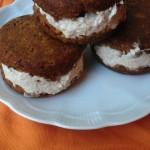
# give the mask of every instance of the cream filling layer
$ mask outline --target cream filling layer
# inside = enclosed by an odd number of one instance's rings
[[[80,75],[81,71],[83,71],[83,57],[80,58],[80,59],[69,73],[65,75],[61,76],[61,78],[57,81],[53,81],[46,79],[42,77],[36,76],[32,76],[28,73],[22,72],[20,72],[12,68],[10,68],[4,64],[2,64],[2,68],[6,79],[7,79],[12,83],[14,87],[17,85],[21,87],[25,92],[24,95],[26,96],[37,97],[41,94],[45,94],[54,95],[64,90],[70,86],[73,79],[78,78]]]
[[[119,23],[119,20],[118,20],[114,22],[112,18],[116,15],[120,13],[117,9],[117,4],[104,11],[93,13],[86,13],[84,17],[80,17],[72,19],[65,19],[65,18],[58,21],[55,21],[54,17],[49,14],[45,12],[35,3],[35,5],[39,10],[41,14],[41,15],[46,16],[47,22],[54,27],[62,32],[66,38],[76,38],[82,36],[89,36],[93,34],[93,33],[97,33],[106,29],[106,28],[111,29],[115,29]],[[119,4],[124,6],[124,2],[125,1],[121,0]]]
[[[107,46],[97,46],[95,47],[96,53],[102,60],[104,64],[108,65],[106,66],[114,67],[118,65],[120,65],[130,69],[133,70],[140,69],[138,68],[150,67],[150,54],[146,54],[145,51],[146,51],[150,50],[150,49],[146,50],[141,50],[138,43],[134,43],[133,47],[135,48],[131,49],[126,55],[125,53],[111,48]]]

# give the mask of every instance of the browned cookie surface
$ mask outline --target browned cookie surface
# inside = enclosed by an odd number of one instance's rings
[[[63,18],[72,18],[77,17],[84,14],[84,13],[89,12],[93,12],[102,11],[106,9],[107,9],[115,4],[120,2],[120,0],[34,0],[34,2],[46,12],[50,14],[52,16],[57,20],[59,20]]]
[[[32,16],[23,16],[25,17],[20,17],[11,21],[1,28],[0,33],[0,62],[19,71],[23,72],[27,72],[33,75],[41,76],[42,77],[53,80],[56,80],[61,76],[69,72],[73,67],[79,59],[81,56],[85,47],[86,46],[81,46],[70,44],[65,44],[61,42],[58,40],[54,39],[49,36],[42,30],[38,21]]]
[[[104,44],[114,49],[128,52],[133,46],[135,42],[139,44],[141,50],[149,49],[150,47],[150,7],[150,1],[148,0],[139,0],[141,1],[135,0],[128,0],[127,2],[128,8],[126,21],[125,22],[118,30],[114,35],[114,36],[110,38],[110,39],[103,43]]]

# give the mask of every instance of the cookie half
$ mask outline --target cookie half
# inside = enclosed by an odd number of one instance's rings
[[[99,61],[103,63],[103,64],[111,69],[121,73],[130,74],[140,74],[150,72],[150,37],[149,39],[150,33],[149,27],[150,25],[150,20],[147,18],[150,18],[150,10],[149,12],[150,4],[148,0],[137,1],[135,0],[128,0],[127,5],[128,3],[128,9],[126,22],[123,23],[115,34],[108,40],[100,43],[94,46],[94,52]]]
[[[103,0],[99,1],[100,0],[90,1],[92,0],[87,1],[83,1],[79,0],[75,1],[71,1],[71,2],[67,0],[61,1],[63,0],[58,0],[54,1],[50,0],[42,1],[44,0],[34,0],[35,3],[34,8],[34,13],[36,17],[38,17],[42,25],[44,30],[50,35],[61,40],[66,43],[73,43],[84,44],[91,43],[104,39],[112,33],[116,28],[119,24],[121,22],[125,19],[126,13],[126,2],[123,0],[115,0],[107,1]]]
[[[2,69],[2,75],[5,82],[11,87],[15,90],[27,96],[27,95],[33,97],[38,97],[46,95],[54,95],[64,90],[70,86],[73,82],[75,80],[79,78],[80,74],[83,70],[83,52],[86,46],[81,46],[70,44],[65,44],[58,40],[54,39],[50,37],[42,30],[38,21],[32,16],[25,16],[14,19],[2,27],[0,31],[0,58]]]

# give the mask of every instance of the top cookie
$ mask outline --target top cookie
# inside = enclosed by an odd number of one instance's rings
[[[5,25],[0,29],[0,61],[7,66],[19,71],[26,72],[30,73],[30,75],[35,75],[43,77],[49,79],[54,80],[58,80],[56,79],[60,77],[58,76],[64,75],[69,72],[80,58],[82,55],[83,51],[85,48],[85,46],[81,46],[70,44],[65,44],[58,40],[50,37],[42,30],[38,20],[32,16],[24,16],[18,18],[11,21]]]
[[[54,17],[57,20],[59,20],[63,18],[72,18],[77,17],[81,15],[81,17],[84,13],[89,12],[93,12],[102,11],[109,8],[115,4],[120,2],[120,0],[32,0],[47,13]]]
[[[110,39],[103,43],[103,44],[108,46],[114,49],[122,51],[129,52],[136,44],[141,50],[145,50],[150,49],[150,18],[150,4],[149,0],[139,0],[141,1],[133,0],[129,0],[127,1],[128,7],[127,16],[126,20],[114,35]]]

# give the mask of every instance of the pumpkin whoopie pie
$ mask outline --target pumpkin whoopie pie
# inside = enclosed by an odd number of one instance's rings
[[[121,22],[125,19],[126,13],[126,4],[125,0],[70,0],[33,0],[35,4],[34,7],[34,13],[36,17],[40,18],[40,21],[43,28],[47,33],[55,38],[57,38],[61,40],[66,43],[74,43],[83,44],[92,43],[105,38],[112,33],[119,24]]]
[[[140,74],[150,72],[150,18],[150,5],[149,0],[139,0],[141,1],[133,0],[129,0],[127,1],[128,9],[126,22],[123,23],[115,34],[108,40],[100,43],[94,46],[94,52],[99,61],[109,68],[118,72],[128,74]]]
[[[17,91],[26,96],[37,97],[50,95],[54,95],[66,89],[72,84],[74,80],[78,79],[83,69],[83,56],[82,56],[85,46],[81,46],[72,44],[66,44],[56,39],[54,39],[49,36],[42,30],[40,25],[36,18],[30,15],[26,16],[20,17],[9,22],[0,29],[0,59],[2,70],[2,76],[5,82],[12,88]]]

